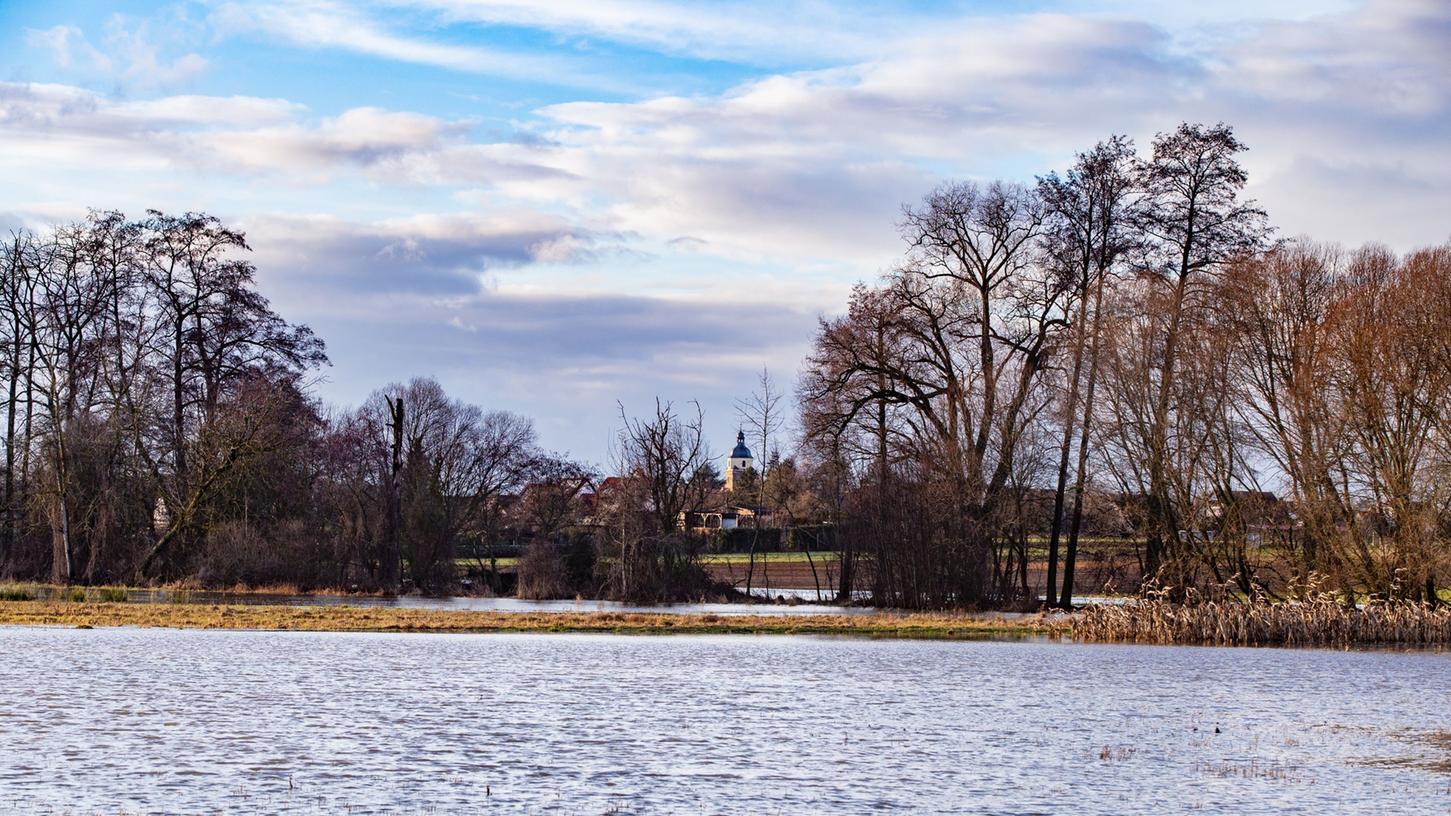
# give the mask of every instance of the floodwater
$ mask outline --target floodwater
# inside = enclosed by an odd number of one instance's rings
[[[1031,814],[1290,813],[1437,814],[1451,807],[1451,656],[1435,653],[1084,645],[1038,642],[923,642],[751,636],[459,635],[0,628],[0,813],[618,813],[829,814],[881,812]]]
[[[137,603],[186,603],[254,605],[386,607],[459,611],[542,612],[593,612],[598,611],[729,615],[865,615],[880,614],[882,610],[871,607],[810,603],[805,590],[776,590],[769,598],[780,598],[787,603],[693,603],[642,605],[591,599],[561,600],[528,600],[506,597],[400,595],[395,596],[229,592],[203,590],[129,589],[126,600]],[[53,590],[41,589],[42,595]]]

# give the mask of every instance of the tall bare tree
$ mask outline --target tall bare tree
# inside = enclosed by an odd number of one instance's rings
[[[1142,477],[1130,486],[1144,496],[1146,541],[1143,557],[1143,574],[1157,575],[1167,556],[1172,557],[1180,538],[1182,508],[1176,505],[1172,471],[1183,466],[1182,455],[1196,448],[1196,443],[1176,431],[1175,406],[1190,404],[1176,399],[1186,331],[1206,312],[1203,299],[1215,275],[1229,262],[1260,248],[1268,233],[1265,211],[1239,197],[1248,178],[1237,157],[1245,148],[1226,124],[1212,126],[1184,123],[1171,132],[1156,135],[1150,156],[1136,164],[1136,179],[1144,204],[1136,210],[1135,227],[1144,235],[1141,277],[1142,309],[1152,315],[1150,356],[1143,359],[1143,391],[1134,398],[1145,401],[1138,419],[1118,426],[1134,438],[1126,447],[1125,454],[1144,457]]]
[[[1062,178],[1053,173],[1039,180],[1038,189],[1049,212],[1045,243],[1054,267],[1070,282],[1070,294],[1076,302],[1066,395],[1062,409],[1062,432],[1048,554],[1045,600],[1049,606],[1059,605],[1057,571],[1070,461],[1075,435],[1079,435],[1067,560],[1065,564],[1062,605],[1071,607],[1078,532],[1082,513],[1081,495],[1086,477],[1088,446],[1097,374],[1098,330],[1105,279],[1131,248],[1135,237],[1129,227],[1135,189],[1131,171],[1134,156],[1132,142],[1123,136],[1114,136],[1079,155],[1075,166]],[[1080,385],[1087,378],[1084,397],[1080,407]]]
[[[757,445],[758,466],[756,484],[759,503],[767,508],[775,508],[776,498],[771,495],[770,473],[778,454],[769,446],[784,425],[786,415],[780,403],[784,394],[776,386],[768,370],[764,367],[759,376],[757,386],[748,398],[736,400],[736,412],[742,427],[749,429],[753,440]],[[748,555],[746,593],[751,593],[754,581],[757,553],[761,532],[758,524],[752,535]]]

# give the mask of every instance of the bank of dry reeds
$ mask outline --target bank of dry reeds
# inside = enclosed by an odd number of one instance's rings
[[[1073,615],[1072,635],[1076,640],[1219,645],[1308,646],[1406,645],[1410,646],[1451,645],[1451,608],[1406,601],[1379,601],[1352,607],[1328,594],[1315,594],[1302,599],[1273,602],[1264,599],[1218,600],[1178,603],[1156,597],[1133,600],[1120,605],[1093,605]]]

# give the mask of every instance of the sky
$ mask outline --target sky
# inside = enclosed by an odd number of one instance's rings
[[[1155,0],[1043,0],[1039,2],[664,2],[660,0],[260,0],[256,2],[0,2],[0,231],[80,219],[88,209],[206,211],[247,232],[261,289],[285,318],[310,325],[327,341],[331,360],[316,389],[331,404],[354,405],[385,383],[432,375],[460,399],[533,417],[545,447],[606,466],[620,411],[644,413],[657,398],[702,404],[713,449],[724,456],[735,440],[734,401],[748,397],[763,367],[789,390],[821,316],[840,313],[853,283],[873,280],[900,256],[899,211],[945,179],[1032,181],[1113,132],[1130,135],[1141,148],[1182,120],[1231,123],[1248,147],[1249,193],[1265,207],[1281,233],[1355,245],[1376,240],[1401,251],[1451,240],[1451,1],[1409,0],[1166,3]]]

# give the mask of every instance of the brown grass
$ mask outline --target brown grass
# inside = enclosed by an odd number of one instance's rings
[[[458,611],[338,606],[321,607],[201,604],[93,603],[39,600],[35,601],[0,601],[0,624],[87,627],[145,627],[270,630],[409,632],[596,632],[642,634],[806,634],[890,638],[955,639],[1068,634],[1066,625],[1040,617],[1010,620],[993,617],[946,614],[912,614],[788,616],[592,612],[570,613],[525,613],[482,611]]]
[[[1344,605],[1328,594],[1317,594],[1306,599],[1273,603],[1262,600],[1227,600],[1180,604],[1157,598],[1134,600],[1121,605],[1093,605],[1073,615],[1072,633],[1076,640],[1226,645],[1317,646],[1396,645],[1421,646],[1451,646],[1451,608],[1441,606],[1434,608],[1414,602],[1378,602],[1355,608]]]
[[[576,632],[726,634],[807,634],[891,638],[969,639],[1034,636],[1072,637],[1076,640],[1176,644],[1283,646],[1451,646],[1451,608],[1400,602],[1374,603],[1358,609],[1346,607],[1327,595],[1312,595],[1306,600],[1272,603],[1262,600],[1217,600],[1179,605],[1160,598],[1134,600],[1121,605],[1093,605],[1072,615],[1036,616],[1015,619],[956,613],[900,613],[793,616],[594,612],[513,612],[406,609],[386,607],[251,605],[219,603],[118,603],[101,591],[42,594],[39,586],[9,586],[0,596],[0,625],[114,626],[317,631]]]

